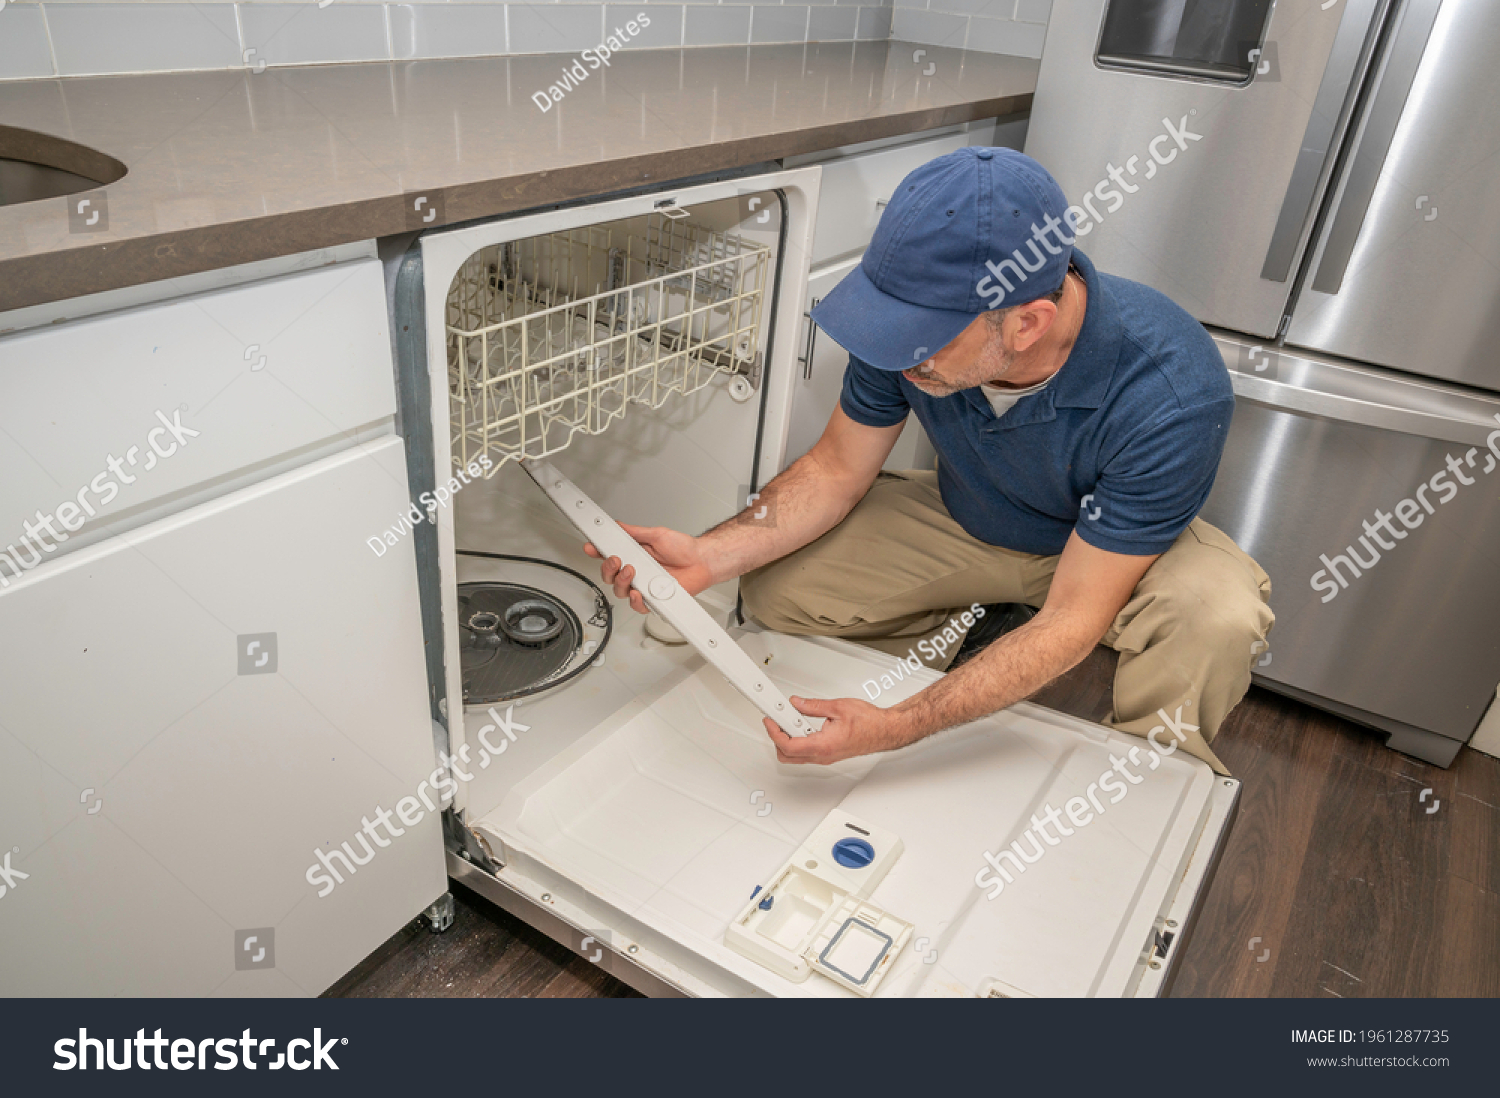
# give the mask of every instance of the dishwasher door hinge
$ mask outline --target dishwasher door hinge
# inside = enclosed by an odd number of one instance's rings
[[[503,861],[496,858],[492,849],[482,835],[467,826],[451,807],[442,814],[445,848],[489,874],[494,875],[503,867]]]

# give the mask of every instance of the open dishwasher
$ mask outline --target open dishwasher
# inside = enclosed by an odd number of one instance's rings
[[[1162,994],[1232,818],[1238,786],[1188,755],[1147,752],[1144,741],[1026,703],[894,753],[812,768],[778,764],[755,696],[859,697],[862,683],[891,673],[899,701],[938,676],[849,642],[782,636],[739,621],[733,583],[697,596],[717,625],[684,643],[660,622],[606,601],[580,531],[621,521],[698,533],[736,512],[783,466],[820,169],[808,167],[426,233],[400,262],[395,291],[403,423],[412,493],[444,487],[449,500],[414,530],[432,702],[443,765],[461,771],[444,825],[448,873],[634,986],[651,994],[817,996],[1113,996]],[[1144,765],[1120,793],[1100,799],[1097,784],[1126,757]]]

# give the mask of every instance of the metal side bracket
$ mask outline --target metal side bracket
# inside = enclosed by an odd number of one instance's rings
[[[472,864],[493,876],[503,867],[503,861],[496,858],[491,848],[482,836],[467,826],[460,818],[457,812],[450,808],[442,814],[442,818],[445,847]]]

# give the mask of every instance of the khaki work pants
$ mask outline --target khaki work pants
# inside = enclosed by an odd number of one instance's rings
[[[804,548],[741,577],[744,607],[765,626],[786,634],[840,637],[903,657],[941,632],[972,604],[1017,602],[1039,607],[1045,602],[1059,558],[1011,551],[975,540],[949,515],[942,502],[935,471],[883,472],[863,499],[839,525]],[[1208,746],[1226,716],[1245,694],[1274,618],[1267,604],[1272,585],[1263,570],[1224,533],[1197,518],[1151,566],[1102,640],[1119,653],[1110,727],[1142,736],[1159,727],[1158,739],[1171,732],[1162,715],[1198,728],[1187,731],[1182,747],[1226,775],[1228,771]],[[925,662],[944,670],[958,648],[950,644],[945,655]]]

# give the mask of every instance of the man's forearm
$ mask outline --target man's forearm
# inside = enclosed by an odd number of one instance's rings
[[[771,481],[743,511],[698,538],[703,557],[713,573],[715,583],[724,582],[795,551],[830,530],[845,517],[869,487],[869,483],[858,483],[823,466],[813,451],[799,459]]]
[[[1080,662],[1102,637],[1094,622],[1079,614],[1043,610],[1029,622],[997,640],[964,665],[911,698],[890,708],[889,713],[898,720],[903,746],[937,732],[981,718],[1022,700]]]

